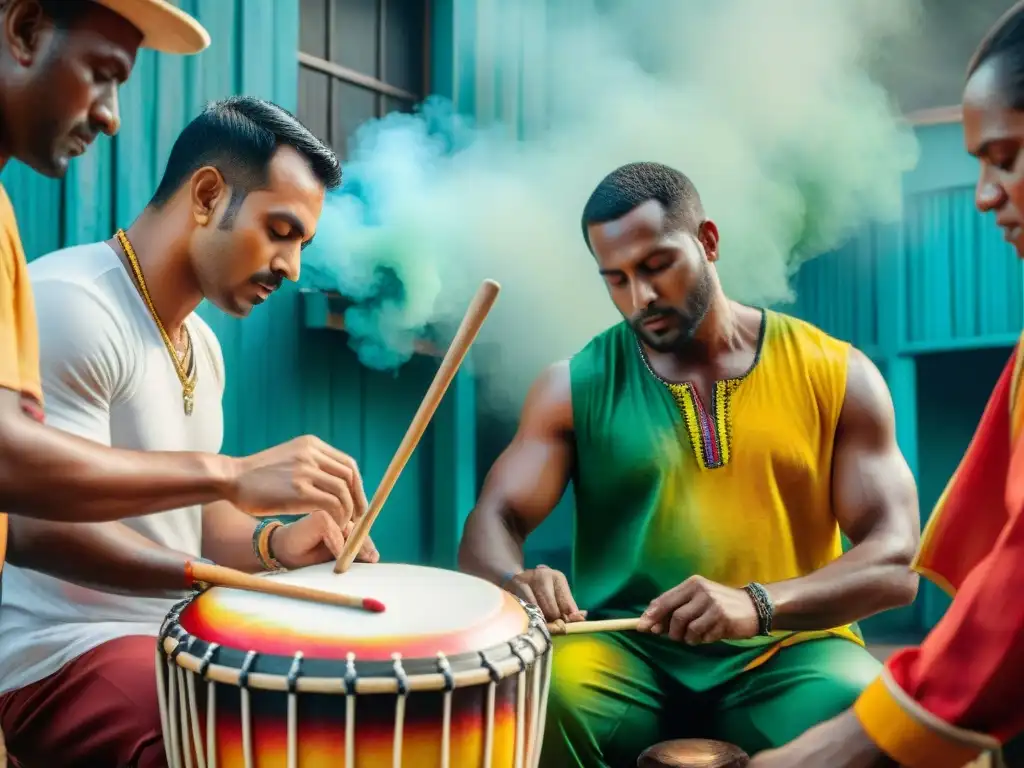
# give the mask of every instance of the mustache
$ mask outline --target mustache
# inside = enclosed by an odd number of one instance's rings
[[[652,306],[645,309],[637,313],[632,317],[631,321],[634,325],[638,325],[650,320],[659,319],[665,317],[680,317],[680,313],[671,308],[656,307]]]
[[[102,124],[94,120],[90,120],[79,124],[71,131],[71,135],[83,140],[87,145],[91,144],[103,130]],[[4,4],[0,1],[0,8]]]
[[[278,289],[282,283],[284,278],[283,274],[271,272],[263,272],[253,275],[250,279],[251,283],[265,286],[274,290]]]

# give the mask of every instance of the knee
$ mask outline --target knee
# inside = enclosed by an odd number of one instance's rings
[[[554,638],[553,646],[552,671],[548,706],[556,708],[559,712],[579,712],[584,701],[594,696],[594,685],[610,667],[611,659],[606,658],[607,654],[602,644],[584,636],[562,636]]]
[[[106,644],[104,663],[97,665],[97,677],[120,694],[120,706],[131,711],[133,720],[140,725],[160,727],[159,703],[156,685],[156,675],[154,645],[152,638],[132,636],[111,641]]]
[[[831,716],[837,714],[851,707],[871,682],[878,676],[883,666],[866,651],[854,658],[847,659],[847,663],[839,664],[828,670],[820,690],[819,706]]]

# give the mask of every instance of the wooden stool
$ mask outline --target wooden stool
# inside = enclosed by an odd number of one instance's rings
[[[749,757],[745,752],[734,745],[718,741],[703,739],[682,739],[662,742],[647,748],[637,759],[637,768],[745,768],[749,762]]]

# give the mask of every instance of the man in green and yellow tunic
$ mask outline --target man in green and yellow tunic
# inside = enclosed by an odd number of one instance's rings
[[[537,604],[550,622],[641,616],[639,631],[556,636],[542,766],[633,766],[641,750],[659,740],[697,736],[723,739],[752,752],[781,744],[848,707],[879,671],[854,622],[874,613],[909,603],[916,595],[917,578],[908,568],[920,537],[915,483],[896,442],[891,399],[882,376],[864,354],[807,323],[776,312],[742,305],[727,298],[718,280],[719,234],[691,181],[679,171],[649,162],[621,167],[601,181],[583,210],[583,234],[623,321],[598,335],[569,360],[548,368],[530,390],[514,440],[493,466],[464,531],[460,566]],[[523,542],[557,505],[571,480],[575,496],[572,582],[552,567],[524,569]]]

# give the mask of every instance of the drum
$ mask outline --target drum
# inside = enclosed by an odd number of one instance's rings
[[[297,570],[268,574],[264,577],[381,600],[387,609],[381,614],[217,586],[201,590],[175,606],[162,626],[157,652],[157,679],[167,760],[170,768],[431,768],[479,767],[532,768],[539,759],[551,666],[551,636],[538,610],[486,581],[454,571],[401,564],[353,564],[345,574],[333,574],[333,562]]]
[[[659,743],[647,748],[637,759],[637,768],[745,768],[749,762],[749,758],[745,752],[735,745],[719,741],[706,739],[679,739]]]

